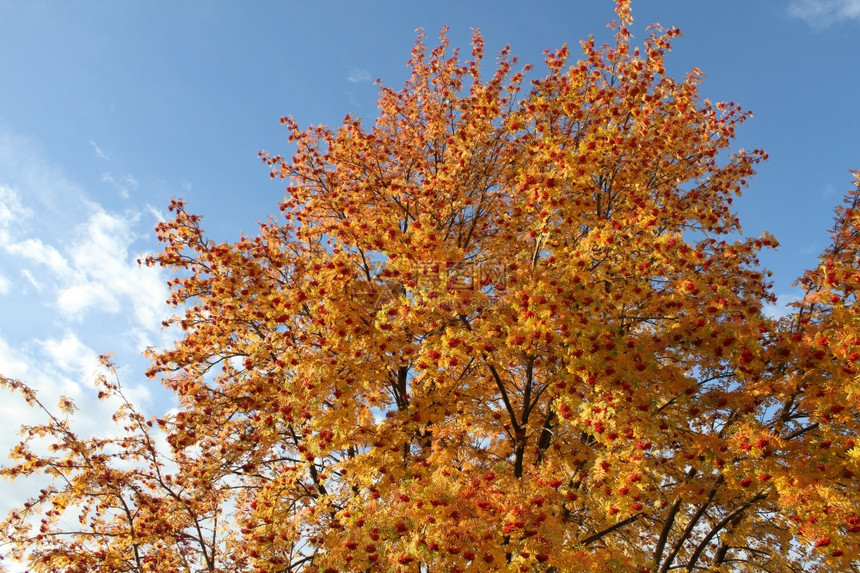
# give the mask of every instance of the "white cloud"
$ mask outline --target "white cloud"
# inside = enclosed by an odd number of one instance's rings
[[[61,340],[49,339],[38,342],[44,352],[51,360],[54,366],[60,370],[70,373],[76,373],[85,379],[93,379],[99,369],[98,356],[94,351],[82,343],[73,332],[68,331]]]
[[[371,76],[369,71],[363,68],[353,67],[350,71],[349,75],[347,78],[348,82],[354,83],[367,82],[371,80]]]
[[[116,313],[120,310],[119,301],[103,284],[93,284],[82,282],[62,289],[58,294],[56,302],[61,311],[70,318],[80,320],[87,309],[97,307],[101,310],[110,313]]]
[[[26,240],[4,244],[0,243],[8,253],[45,265],[53,271],[57,276],[64,276],[68,275],[70,271],[68,263],[65,257],[53,246],[44,244],[40,239],[24,239]]]
[[[18,223],[30,213],[22,206],[19,194],[10,188],[0,186],[0,252],[5,252],[21,260],[39,265],[50,270],[54,278],[53,282],[34,274],[29,267],[19,270],[38,292],[50,284],[56,294],[55,304],[67,317],[79,320],[88,312],[97,311],[118,314],[128,305],[136,327],[152,332],[160,330],[162,318],[168,314],[165,300],[168,294],[165,282],[158,270],[139,266],[137,260],[142,254],[132,254],[128,251],[137,238],[134,228],[140,217],[135,213],[122,215],[109,213],[97,206],[86,221],[75,228],[70,237],[67,229],[59,227],[53,240],[59,248],[40,238],[19,238],[22,233],[18,228],[12,233],[13,222]],[[0,287],[4,293],[9,287],[9,280],[5,278]],[[161,214],[148,207],[148,211],[158,218]],[[130,176],[128,181],[138,184]]]
[[[71,270],[65,285],[60,288],[56,302],[61,310],[71,317],[80,317],[85,311],[96,310],[116,314],[128,305],[131,309],[138,327],[151,331],[160,330],[163,318],[168,312],[164,302],[168,294],[164,281],[158,270],[139,266],[137,262],[138,257],[130,255],[128,249],[135,238],[132,227],[138,220],[137,216],[119,216],[98,210],[78,230],[79,237],[68,250]]]
[[[93,148],[95,153],[97,157],[101,158],[101,159],[109,161],[110,159],[104,152],[93,140],[89,140],[89,142]]]
[[[816,28],[824,28],[840,22],[851,20],[860,20],[860,0],[792,0],[789,6],[789,13],[793,16],[804,20]]]
[[[0,295],[4,295],[9,293],[12,284],[10,280],[1,274],[0,275]]]
[[[101,178],[103,182],[110,183],[114,183],[115,181],[113,176],[111,172],[107,171],[102,173],[102,177]]]

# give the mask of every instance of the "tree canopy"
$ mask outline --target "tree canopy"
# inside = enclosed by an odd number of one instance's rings
[[[850,570],[860,552],[857,360],[860,356],[857,301],[860,176],[837,213],[830,247],[799,281],[806,293],[791,315],[777,320],[765,311],[774,298],[756,253],[778,245],[773,236],[745,237],[731,205],[766,153],[730,149],[735,129],[750,116],[734,103],[714,103],[699,95],[701,73],[695,68],[681,80],[667,76],[663,60],[678,29],[653,29],[640,47],[630,40],[630,2],[621,0],[610,45],[584,41],[577,62],[566,47],[545,54],[546,73],[537,80],[504,49],[486,78],[482,37],[475,32],[469,58],[451,49],[444,29],[432,50],[420,34],[409,61],[412,74],[400,90],[380,86],[379,115],[370,126],[349,115],[338,128],[300,128],[290,117],[282,120],[296,149],[291,158],[261,153],[272,175],[288,182],[280,215],[233,244],[211,241],[181,199],[169,206],[174,217],[157,227],[163,250],[145,262],[174,271],[171,299],[183,334],[171,349],[152,349],[150,374],[176,393],[179,411],[149,421],[132,407],[115,378],[100,378],[101,395],[120,399],[117,438],[80,438],[68,423],[75,406],[65,399],[44,425],[27,428],[4,478],[46,473],[54,482],[4,521],[0,542],[35,571],[653,571],[685,570],[748,571]],[[24,383],[4,377],[1,382],[50,412]],[[46,439],[54,444],[46,454],[30,443]]]

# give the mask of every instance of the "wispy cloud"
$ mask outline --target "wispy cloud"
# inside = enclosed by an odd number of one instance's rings
[[[125,199],[130,198],[131,193],[129,192],[137,189],[139,183],[137,179],[130,175],[127,175],[125,179],[125,185],[121,185],[119,189],[120,195]]]
[[[789,13],[793,16],[804,20],[816,28],[825,28],[838,23],[853,20],[860,21],[860,0],[792,0],[789,6]]]
[[[101,176],[101,180],[105,183],[112,185],[113,187],[123,199],[129,199],[131,195],[131,191],[136,190],[139,184],[138,180],[130,174],[125,176],[123,180],[118,182],[117,179],[111,171],[104,171]]]
[[[69,180],[66,174],[53,162],[43,160],[45,149],[40,143],[27,136],[5,130],[0,125],[0,186],[6,193],[14,191],[18,196],[16,208],[21,208],[9,223],[20,230],[23,219],[33,227],[40,227],[38,235],[42,236],[45,232],[56,226],[58,221],[65,221],[97,206],[81,189],[79,185]],[[0,210],[9,198],[3,196],[4,191],[0,191]]]
[[[147,204],[146,208],[155,221],[159,222],[163,222],[167,219],[163,212],[151,205]]]
[[[356,83],[367,82],[371,81],[371,76],[369,71],[363,68],[357,67],[352,67],[348,76],[347,80],[352,83]]]
[[[21,274],[37,292],[42,293],[43,287],[39,281],[37,281],[30,271],[26,269],[22,269]]]
[[[11,187],[0,184],[0,234],[22,218],[29,218],[33,213],[22,205],[21,199],[17,192]]]
[[[108,155],[92,140],[89,140],[89,142],[93,148],[94,151],[97,157],[101,158],[101,159],[109,161],[110,159]]]

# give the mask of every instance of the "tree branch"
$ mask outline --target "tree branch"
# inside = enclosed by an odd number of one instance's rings
[[[590,536],[579,542],[576,545],[586,546],[623,527],[638,520],[642,515],[640,512],[623,520],[600,532]]]

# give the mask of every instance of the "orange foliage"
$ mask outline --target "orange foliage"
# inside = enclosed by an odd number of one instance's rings
[[[164,421],[174,458],[158,460],[147,424],[125,404],[120,459],[140,462],[143,471],[119,470],[102,442],[71,437],[59,419],[31,434],[56,437],[63,457],[36,456],[21,446],[11,477],[40,470],[69,480],[30,503],[4,534],[43,571],[513,571],[824,570],[845,568],[860,550],[857,358],[860,354],[855,287],[858,283],[858,191],[838,213],[834,239],[820,266],[800,280],[809,292],[792,317],[775,322],[762,309],[774,300],[756,255],[777,242],[772,237],[744,238],[730,205],[765,154],[760,151],[726,153],[737,126],[749,116],[734,105],[700,98],[698,69],[678,81],[665,75],[664,56],[678,30],[655,30],[639,49],[629,43],[629,2],[619,1],[614,45],[582,44],[582,58],[573,64],[567,46],[546,55],[547,73],[521,94],[525,74],[504,49],[492,77],[482,80],[483,42],[476,32],[470,59],[462,60],[442,32],[440,46],[429,51],[420,35],[410,59],[412,74],[402,90],[380,89],[379,116],[369,128],[350,115],[338,129],[300,129],[289,117],[283,120],[297,149],[292,159],[262,154],[273,175],[289,181],[281,220],[262,224],[258,235],[230,244],[212,242],[181,200],[170,205],[174,218],[157,229],[165,250],[148,261],[177,272],[170,285],[184,335],[173,348],[151,353],[151,371],[180,397],[180,413]],[[86,532],[59,534],[62,502],[92,509]],[[39,507],[47,517],[39,534],[26,531],[26,520]],[[167,461],[177,467],[169,479],[161,471]]]

